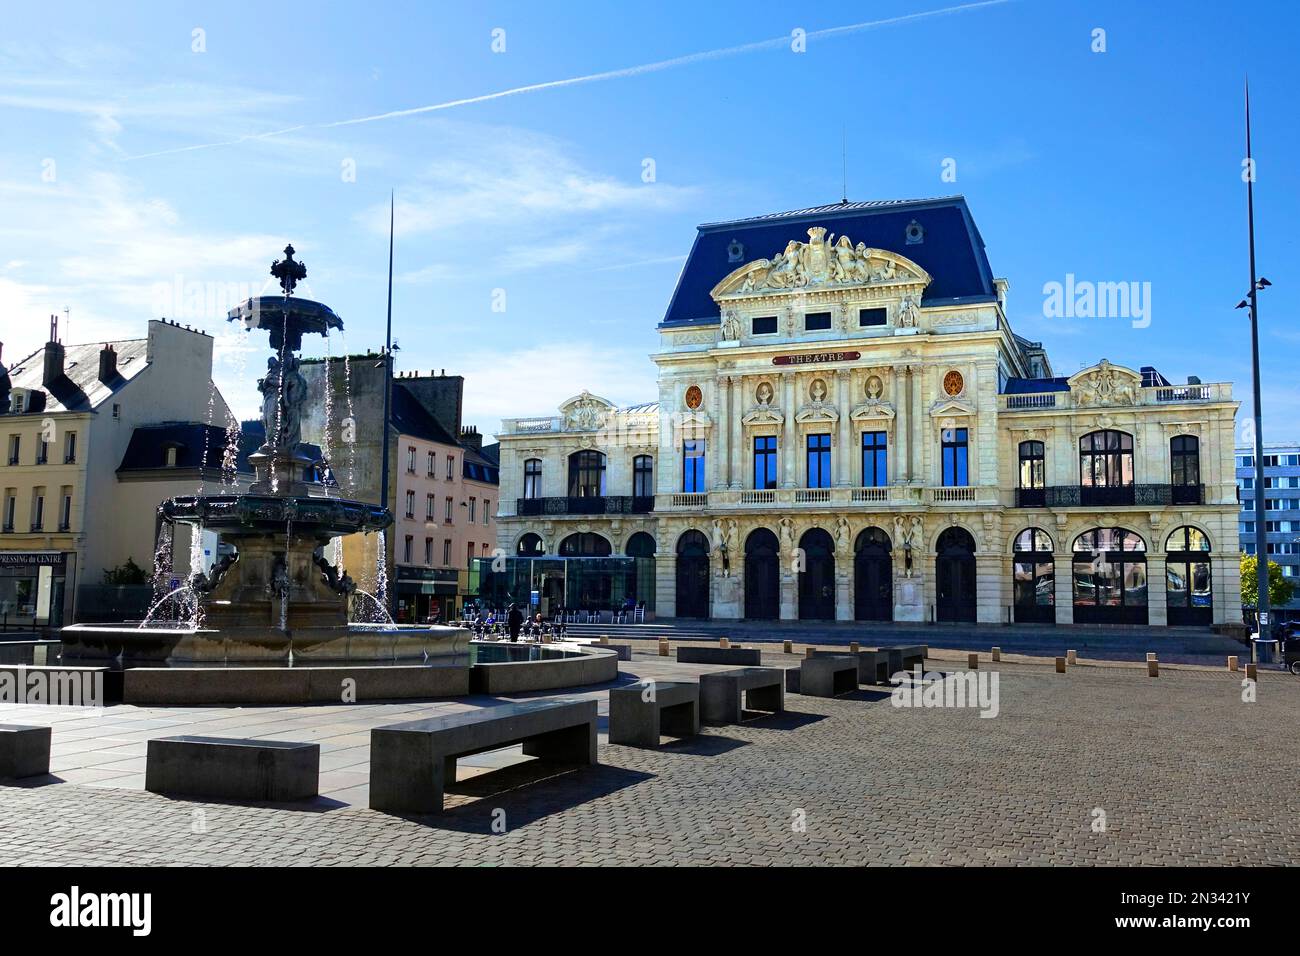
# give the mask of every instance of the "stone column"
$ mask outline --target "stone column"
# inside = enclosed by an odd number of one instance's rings
[[[677,557],[675,551],[657,551],[655,557],[656,592],[655,611],[657,617],[676,617],[676,565]]]
[[[1004,576],[1002,556],[995,552],[976,552],[976,622],[984,624],[1000,624],[1005,618],[1005,612],[1000,601]]]
[[[728,422],[728,408],[730,397],[729,380],[727,376],[719,374],[715,379],[714,388],[715,395],[713,436],[716,440],[715,465],[709,486],[715,490],[725,490],[730,482],[730,451],[729,446],[730,432]]]
[[[1069,551],[1056,551],[1054,555],[1054,583],[1055,619],[1057,624],[1073,624],[1073,553]]]
[[[1168,624],[1166,581],[1166,555],[1162,552],[1148,551],[1147,556],[1147,569],[1148,623],[1153,626]]]
[[[850,449],[852,433],[850,417],[850,404],[851,372],[845,368],[836,371],[837,402],[839,418],[837,430],[837,451],[834,476],[834,486],[845,487],[853,483]]]
[[[784,558],[780,576],[780,609],[779,614],[780,620],[798,620],[798,582],[797,577],[790,568],[790,558],[787,554]]]
[[[784,419],[784,426],[781,438],[781,468],[782,474],[781,487],[786,488],[795,488],[797,484],[795,465],[799,451],[797,447],[799,438],[795,421],[795,394],[794,383],[795,377],[792,371],[782,372],[782,400]]]
[[[910,414],[907,396],[907,366],[901,365],[893,367],[893,385],[895,410],[894,431],[894,448],[889,465],[896,484],[905,484],[910,480],[909,464],[909,426]]]
[[[743,381],[741,376],[735,375],[730,377],[731,393],[730,426],[732,434],[731,449],[732,460],[730,476],[730,488],[735,489],[742,489],[745,485],[746,462],[749,456],[748,450],[745,446],[742,419],[745,407],[745,399],[743,391]]]
[[[908,385],[909,421],[911,433],[909,444],[909,474],[913,483],[925,485],[930,482],[929,471],[925,465],[930,454],[930,442],[926,437],[929,427],[928,417],[923,410],[923,367],[919,365],[908,365]]]

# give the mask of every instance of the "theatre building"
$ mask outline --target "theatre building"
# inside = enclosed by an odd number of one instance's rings
[[[1056,374],[1042,345],[1015,335],[1006,316],[1007,281],[993,277],[979,232],[963,197],[841,204],[701,226],[659,329],[658,401],[625,409],[582,391],[551,416],[505,420],[501,426],[498,542],[506,557],[483,582],[486,596],[523,601],[536,591],[545,607],[610,609],[632,599],[658,618],[862,620],[1183,625],[1239,625],[1238,518],[1233,451],[1234,403],[1230,384],[1173,384],[1152,367],[1106,360],[1066,376]]]

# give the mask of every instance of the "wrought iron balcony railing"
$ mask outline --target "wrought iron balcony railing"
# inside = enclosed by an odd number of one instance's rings
[[[648,513],[654,510],[654,496],[566,496],[562,497],[518,498],[516,514],[520,516],[628,514]]]
[[[1204,485],[1135,484],[1116,487],[1078,486],[1051,486],[1039,489],[1015,489],[1015,507],[1020,508],[1047,507],[1069,507],[1154,506],[1196,504],[1204,504]]]

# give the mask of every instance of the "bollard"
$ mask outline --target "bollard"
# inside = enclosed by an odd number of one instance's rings
[[[786,639],[783,643],[783,652],[787,654],[793,654],[792,641]]]
[[[860,647],[859,642],[854,641],[849,644],[850,652],[851,653],[855,654],[859,653]]]
[[[729,640],[726,636],[719,638],[719,647],[723,649],[729,648]]]
[[[1146,655],[1146,661],[1150,662],[1158,660],[1156,653],[1152,652],[1148,652]]]
[[[1248,663],[1246,666],[1246,679],[1252,681],[1257,681],[1257,664],[1253,663]]]
[[[968,667],[973,670],[978,668],[979,659],[977,653],[968,653]]]
[[[1148,675],[1150,677],[1159,677],[1159,664],[1157,659],[1155,659],[1155,655],[1151,655],[1151,658],[1147,661]]]
[[[545,644],[549,644],[552,640],[549,634],[544,633],[541,637],[541,643]]]
[[[1227,657],[1227,666],[1229,671],[1236,672],[1239,670],[1239,661],[1238,656],[1232,655]]]
[[[1066,658],[1069,665],[1077,665],[1077,651],[1072,649],[1067,651]]]
[[[815,656],[815,648],[810,646],[805,648],[805,658],[810,659]]]
[[[659,656],[669,656],[669,643],[667,639],[661,638],[658,643]]]
[[[608,635],[602,634],[599,639],[599,643],[602,645],[608,645],[609,641]]]
[[[1056,673],[1066,673],[1066,660],[1062,657],[1057,657],[1055,660],[1055,667]]]
[[[994,662],[1000,662],[1001,654],[1001,647],[993,647],[991,650],[991,660]]]

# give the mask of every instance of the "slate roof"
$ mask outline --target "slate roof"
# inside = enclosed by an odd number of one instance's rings
[[[43,385],[45,346],[15,364],[9,372],[12,388],[46,392],[45,413],[68,411],[78,412],[94,410],[118,392],[147,366],[147,338],[110,342],[117,354],[117,376],[107,384],[99,381],[99,356],[103,342],[65,346],[64,378],[48,389]]]
[[[166,449],[171,446],[177,447],[176,469],[196,469],[202,466],[211,469],[221,470],[227,441],[227,432],[223,427],[195,422],[167,422],[158,424],[135,427],[117,472],[150,471],[166,467]],[[248,461],[248,454],[261,444],[261,438],[250,436],[241,429],[236,467],[238,471],[249,473],[253,470]],[[261,423],[257,422],[257,431],[261,433]]]
[[[1001,394],[1026,394],[1069,390],[1068,379],[1064,377],[1053,377],[1051,378],[1006,378]]]
[[[924,267],[934,277],[923,298],[923,305],[995,300],[996,294],[983,242],[962,195],[928,199],[838,203],[699,226],[694,244],[681,273],[661,328],[713,323],[719,320],[719,309],[708,294],[719,281],[743,263],[777,255],[791,239],[806,241],[808,228],[819,225],[854,242],[899,253]],[[924,230],[923,242],[908,245],[904,232],[914,218]],[[734,238],[745,247],[740,262],[729,261],[728,247]]]

